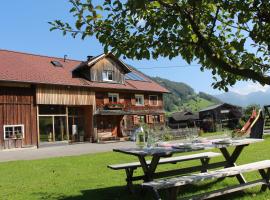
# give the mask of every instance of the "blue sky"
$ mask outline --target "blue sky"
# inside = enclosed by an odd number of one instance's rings
[[[62,57],[66,54],[70,58],[81,60],[85,60],[87,55],[96,55],[102,53],[103,48],[95,38],[88,38],[82,41],[80,38],[74,39],[70,36],[63,37],[61,33],[57,31],[49,32],[50,25],[46,22],[56,19],[61,19],[64,21],[72,22],[73,18],[69,13],[70,6],[66,0],[14,0],[12,1],[2,1],[0,9],[0,48],[10,50],[19,51],[37,54]],[[186,66],[187,64],[181,57],[171,60],[164,58],[160,58],[157,60],[124,60],[129,64],[133,65],[148,75],[153,76],[157,76],[175,81],[183,82],[188,84],[194,88],[196,92],[203,91],[212,94],[217,94],[221,92],[211,88],[212,78],[210,71],[200,72],[199,66],[179,67],[175,67],[163,68],[169,66]],[[240,82],[231,90],[241,93],[248,93],[251,91],[266,89],[251,83],[246,83]],[[161,68],[152,69],[152,67],[163,67]]]

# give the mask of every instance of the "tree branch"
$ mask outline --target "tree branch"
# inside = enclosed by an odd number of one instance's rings
[[[200,44],[201,44],[200,48],[202,48],[206,55],[213,63],[217,65],[223,70],[227,72],[254,80],[255,80],[262,84],[266,84],[270,85],[270,77],[268,76],[264,76],[263,74],[250,69],[245,68],[241,68],[241,66],[237,65],[236,66],[232,66],[228,63],[222,59],[218,58],[213,50],[209,45],[209,41],[202,35],[199,29],[199,28],[193,20],[192,16],[186,11],[181,10],[188,21],[189,21],[194,32],[198,38]]]

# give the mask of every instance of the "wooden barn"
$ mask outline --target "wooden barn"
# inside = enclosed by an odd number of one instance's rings
[[[242,116],[242,108],[238,106],[233,105],[226,103],[222,103],[224,104],[219,104],[211,106],[199,111],[200,127],[202,129],[206,132],[213,132],[217,130],[218,125],[232,129],[236,128],[239,122],[239,120]]]
[[[171,115],[168,119],[168,126],[173,129],[186,128],[192,127],[196,127],[199,119],[199,117],[198,113],[193,113],[189,111],[184,111],[180,112],[176,112]]]
[[[72,142],[95,142],[104,139],[118,139],[127,136],[129,132],[138,127],[140,123],[146,123],[154,126],[164,125],[163,93],[169,92],[143,74],[128,66],[112,54],[104,54],[94,57],[90,57],[84,62],[63,58],[58,58],[4,50],[0,50],[0,148],[5,149],[32,146],[38,146],[43,143]]]

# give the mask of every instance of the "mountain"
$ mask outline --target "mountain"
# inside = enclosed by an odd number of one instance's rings
[[[165,109],[168,113],[177,111],[190,110],[195,112],[200,110],[200,109],[208,107],[208,106],[220,103],[221,101],[215,97],[208,94],[202,92],[196,93],[192,87],[184,83],[180,82],[170,81],[170,80],[158,77],[151,77],[151,80],[152,79],[170,91],[172,93],[166,94],[164,96],[164,107]]]
[[[270,105],[270,89],[266,90],[268,91],[262,92],[263,91],[253,92],[246,95],[242,95],[234,92],[229,92],[218,95],[216,95],[214,96],[224,102],[237,105],[244,107],[245,107],[251,104],[258,104],[261,106],[266,105]]]

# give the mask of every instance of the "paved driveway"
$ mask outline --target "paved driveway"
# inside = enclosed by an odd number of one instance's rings
[[[46,145],[38,149],[34,148],[24,149],[18,149],[6,151],[0,151],[0,162],[14,161],[17,160],[30,160],[47,158],[56,157],[70,156],[77,155],[89,154],[93,153],[104,152],[113,151],[111,150],[115,148],[134,147],[136,146],[134,142],[114,142],[116,143],[111,143],[101,144],[93,143],[71,144],[73,145],[65,144],[60,144],[53,146],[46,146]]]

